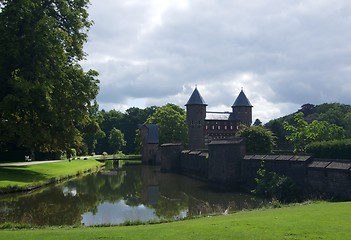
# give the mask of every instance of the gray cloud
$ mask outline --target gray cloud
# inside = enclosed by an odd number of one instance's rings
[[[90,32],[89,39],[85,49],[89,55],[87,61],[82,64],[87,68],[93,68],[100,72],[101,90],[98,99],[101,107],[125,106],[137,99],[145,105],[162,105],[170,101],[183,106],[186,102],[196,83],[209,106],[221,108],[230,107],[242,87],[255,107],[256,116],[266,121],[297,110],[298,106],[306,103],[341,102],[346,104],[351,102],[351,84],[348,78],[351,71],[351,3],[345,0],[303,1],[215,1],[201,1],[197,0],[183,1],[183,5],[179,7],[180,1],[101,1],[93,0],[90,10],[91,17],[95,23]]]

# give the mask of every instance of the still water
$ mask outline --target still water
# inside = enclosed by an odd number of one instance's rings
[[[88,226],[95,225],[120,224],[130,221],[144,221],[170,219],[178,219],[193,216],[229,212],[260,207],[265,203],[260,200],[244,194],[221,191],[209,187],[206,183],[175,174],[161,173],[158,167],[138,166],[126,166],[115,169],[110,169],[61,184],[48,187],[32,193],[4,195],[0,197],[0,223],[8,222],[44,226],[75,225],[84,225]]]

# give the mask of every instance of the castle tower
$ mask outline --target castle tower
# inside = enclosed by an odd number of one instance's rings
[[[232,106],[232,110],[236,118],[242,123],[250,126],[252,123],[252,107],[253,107],[249,100],[246,96],[242,89],[237,98]]]
[[[186,120],[188,127],[188,131],[189,149],[203,149],[205,146],[205,129],[206,107],[207,105],[202,97],[196,87],[192,94],[185,106],[186,106]]]

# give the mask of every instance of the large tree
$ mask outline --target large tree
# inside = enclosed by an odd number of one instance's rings
[[[109,136],[108,141],[112,150],[113,150],[113,153],[117,154],[122,148],[126,143],[124,139],[124,135],[119,129],[113,128],[110,132]]]
[[[236,133],[236,136],[240,137],[245,138],[246,144],[246,149],[247,153],[254,154],[267,154],[271,153],[275,144],[275,137],[274,137],[272,132],[264,127],[262,126],[242,126],[240,130]]]
[[[98,153],[107,152],[113,152],[114,150],[110,148],[109,142],[108,138],[110,133],[113,128],[120,129],[122,129],[122,122],[124,117],[123,113],[119,111],[113,110],[107,111],[103,110],[99,112],[98,117],[98,122],[101,128],[101,129],[105,134],[105,136],[97,141],[96,147],[95,151]]]
[[[136,132],[138,129],[140,124],[143,124],[147,119],[150,116],[157,110],[157,106],[152,106],[144,109],[136,108],[137,107],[132,107],[126,110],[124,116],[122,123],[122,128],[121,128],[124,134],[126,142],[127,142],[126,146],[124,149],[125,153],[136,153],[136,146],[135,142]]]
[[[159,128],[159,140],[160,144],[167,143],[180,143],[187,144],[187,134],[186,115],[185,110],[176,105],[169,103],[157,109],[155,113],[150,116],[145,123],[154,124],[158,124]]]
[[[97,72],[90,70],[86,73],[78,63],[84,59],[83,45],[87,39],[87,32],[92,23],[88,18],[87,8],[89,0],[0,0],[0,117],[0,145],[7,145],[12,144],[34,150],[47,151],[63,150],[69,147],[79,147],[82,143],[81,131],[90,121],[88,111],[91,104],[98,92]]]

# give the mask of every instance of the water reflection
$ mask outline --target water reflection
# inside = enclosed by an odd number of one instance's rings
[[[86,212],[88,213],[83,214],[81,222],[85,225],[97,225],[102,223],[105,224],[119,224],[123,223],[127,221],[134,221],[136,220],[145,222],[151,219],[155,219],[156,217],[153,210],[149,208],[142,204],[134,207],[128,206],[123,200],[115,203],[104,203],[100,204],[97,208],[97,212],[95,214],[91,212]]]
[[[0,197],[0,223],[9,222],[44,226],[65,225],[78,225],[119,224],[129,221],[144,221],[166,219],[183,218],[189,216],[205,215],[215,213],[231,212],[243,209],[253,208],[262,206],[263,202],[243,194],[219,191],[211,188],[205,183],[174,174],[161,173],[157,167],[143,166],[127,166],[117,169],[111,169],[59,185],[53,186],[32,194],[23,194],[5,195]]]

